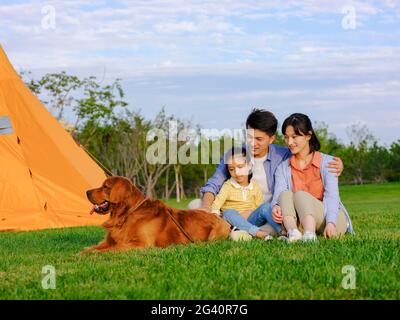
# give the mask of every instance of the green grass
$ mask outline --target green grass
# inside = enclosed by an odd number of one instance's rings
[[[133,250],[122,253],[93,254],[85,256],[77,255],[83,248],[99,242],[104,237],[104,231],[97,227],[74,228],[16,233],[0,233],[0,299],[400,299],[400,289],[399,255],[400,249],[400,184],[383,184],[381,185],[345,186],[341,188],[342,199],[351,214],[357,235],[337,240],[325,240],[321,238],[314,244],[289,244],[278,241],[264,242],[259,240],[243,243],[224,241],[170,247],[166,249]],[[56,268],[56,290],[46,290],[41,287],[42,269],[47,264]],[[353,265],[356,271],[356,290],[346,290],[341,287],[343,276],[342,269],[344,265]],[[186,206],[187,202],[177,204],[171,201],[174,206]]]

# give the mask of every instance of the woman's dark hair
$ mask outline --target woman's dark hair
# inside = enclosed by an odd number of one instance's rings
[[[241,155],[245,157],[246,159],[246,163],[250,164],[251,162],[251,158],[247,151],[245,147],[233,147],[233,148],[226,152],[224,156],[224,161],[228,178],[229,180],[231,177],[228,166],[228,164],[232,164],[231,163],[229,160],[233,158],[236,155]],[[248,177],[248,178],[249,183],[252,178],[253,174],[250,170]]]
[[[273,113],[270,112],[262,109],[253,109],[252,111],[247,118],[246,123],[246,128],[256,129],[266,133],[269,137],[274,136],[277,130],[278,122],[276,118]]]
[[[282,126],[282,134],[285,135],[286,133],[286,128],[289,126],[293,126],[294,132],[298,135],[309,135],[311,131],[311,138],[309,141],[310,151],[312,152],[319,151],[321,147],[320,143],[316,135],[312,125],[311,121],[308,116],[300,113],[295,113],[286,118]]]

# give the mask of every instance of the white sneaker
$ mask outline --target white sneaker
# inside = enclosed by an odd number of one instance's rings
[[[270,235],[266,235],[264,238],[265,241],[269,241],[273,240],[273,237]]]
[[[230,238],[234,241],[247,241],[252,240],[253,237],[247,232],[243,230],[232,230],[230,234]]]
[[[316,242],[317,240],[317,238],[315,232],[306,231],[303,235],[302,237],[302,241],[307,242],[311,241],[312,242]]]
[[[288,233],[288,242],[294,242],[298,241],[302,239],[302,233],[297,229],[290,229]]]

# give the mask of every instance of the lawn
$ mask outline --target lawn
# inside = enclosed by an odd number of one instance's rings
[[[341,188],[342,199],[351,214],[356,234],[337,240],[319,239],[318,243],[307,244],[301,243],[290,244],[275,240],[268,242],[258,240],[242,243],[235,243],[229,240],[212,243],[193,244],[185,246],[174,246],[164,249],[133,250],[122,253],[93,254],[85,256],[77,255],[83,248],[99,242],[104,237],[104,231],[99,227],[87,227],[15,233],[0,233],[0,299],[400,299],[400,184],[383,184],[381,185],[345,186]],[[42,289],[42,268],[47,265],[54,266],[56,274],[56,289]],[[355,271],[355,289],[344,289],[341,282],[347,274],[342,273],[342,268],[347,265],[353,266]],[[187,203],[178,204],[169,202],[178,207]]]

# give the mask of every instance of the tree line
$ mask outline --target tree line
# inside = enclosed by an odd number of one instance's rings
[[[146,151],[157,142],[157,138],[149,139],[149,133],[159,129],[169,134],[171,121],[177,124],[178,133],[185,130],[200,135],[201,127],[167,113],[162,108],[154,119],[146,119],[139,110],[131,110],[125,100],[125,94],[119,78],[106,85],[94,76],[82,79],[64,72],[47,74],[39,79],[34,79],[31,72],[22,72],[21,76],[27,85],[47,107],[79,144],[83,146],[91,156],[101,163],[109,174],[127,176],[149,197],[167,198],[176,197],[178,201],[186,197],[199,196],[199,191],[218,166],[210,153],[205,154],[204,147],[210,149],[212,144],[223,153],[227,136],[215,136],[203,141],[179,141],[178,145],[188,157],[202,159],[199,164],[176,160],[159,163],[150,163],[146,156]],[[400,139],[388,146],[381,145],[365,125],[355,124],[346,129],[351,143],[343,144],[329,131],[326,123],[315,123],[315,131],[321,143],[322,152],[340,157],[343,161],[345,168],[340,180],[340,184],[358,184],[400,181]],[[65,121],[67,109],[69,114],[73,114],[75,121],[71,124]],[[278,131],[276,144],[284,145],[284,139]],[[172,146],[167,145],[167,153]]]

